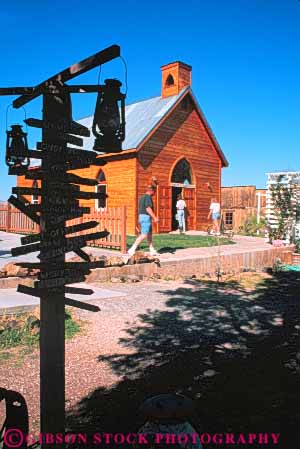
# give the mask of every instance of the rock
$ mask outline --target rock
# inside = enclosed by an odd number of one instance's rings
[[[27,318],[26,322],[26,326],[31,329],[38,328],[40,328],[40,321],[36,316],[32,315],[31,315]]]
[[[90,258],[91,262],[99,261],[103,261],[104,264],[106,257],[104,256],[95,256],[91,253],[87,253],[87,254]],[[82,262],[83,260],[82,258],[77,255],[67,259],[67,262]]]
[[[38,335],[40,332],[40,327],[35,327],[31,329],[30,334],[33,335]]]
[[[39,270],[37,269],[30,269],[21,267],[13,263],[8,263],[2,268],[1,273],[2,273],[0,277],[20,277],[34,276],[38,274]],[[4,272],[4,276],[3,275]]]
[[[28,270],[27,268],[23,268],[18,266],[13,263],[8,263],[3,267],[2,271],[6,273],[6,277],[24,277],[28,275]]]
[[[113,277],[109,280],[113,283],[119,283],[123,282],[123,279],[119,277]]]
[[[153,263],[151,262],[158,263],[159,265],[159,260],[157,257],[153,256],[151,256],[143,252],[140,251],[136,253],[131,257],[128,262],[129,265],[144,263]]]
[[[11,320],[7,321],[6,326],[7,329],[16,330],[20,328],[20,323],[17,322],[19,321],[12,319],[14,320]]]
[[[140,276],[136,275],[128,275],[126,279],[126,281],[134,283],[139,282],[141,281]]]
[[[117,256],[118,255],[114,256],[107,256],[104,263],[105,267],[116,266],[123,266],[124,264],[124,262],[122,256]]]

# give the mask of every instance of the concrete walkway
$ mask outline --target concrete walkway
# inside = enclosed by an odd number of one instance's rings
[[[264,238],[258,237],[238,236],[234,236],[232,240],[235,244],[224,245],[220,245],[220,249],[218,246],[195,248],[180,249],[174,250],[174,253],[168,252],[160,255],[160,260],[164,261],[171,260],[175,260],[174,261],[197,258],[205,258],[218,255],[220,252],[220,255],[225,255],[238,254],[246,252],[253,251],[264,250],[272,248],[272,244],[266,243]],[[199,231],[191,231],[186,234],[189,235],[200,235],[207,236],[207,234],[203,232]]]
[[[15,287],[10,289],[0,289],[0,316],[6,309],[17,308],[21,308],[31,306],[39,306],[40,299],[32,296],[17,292]],[[90,284],[82,283],[72,284],[72,287],[85,288],[92,289],[94,293],[91,295],[69,294],[65,295],[69,298],[84,302],[89,302],[93,301],[94,305],[96,302],[96,300],[100,300],[114,298],[125,297],[124,292],[113,290],[100,288],[94,285]]]

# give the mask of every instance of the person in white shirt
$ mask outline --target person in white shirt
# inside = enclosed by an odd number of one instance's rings
[[[208,219],[212,218],[213,225],[213,229],[212,233],[215,233],[216,235],[220,235],[220,226],[219,222],[221,215],[221,210],[220,203],[216,201],[218,200],[216,198],[212,198],[209,210]]]
[[[181,234],[181,232],[185,233],[186,229],[185,218],[185,214],[186,204],[181,195],[178,195],[177,198],[176,208],[177,210],[177,216],[179,224],[179,231]]]

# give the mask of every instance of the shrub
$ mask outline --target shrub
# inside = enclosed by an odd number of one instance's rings
[[[252,215],[246,219],[243,225],[239,229],[239,233],[243,235],[253,236],[260,235],[264,235],[265,228],[266,226],[266,222],[264,217],[261,217],[260,222],[261,223],[257,223],[257,219],[256,215]]]

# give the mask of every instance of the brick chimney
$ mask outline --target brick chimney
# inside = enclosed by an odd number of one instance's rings
[[[183,88],[187,86],[191,86],[191,75],[192,67],[179,61],[170,63],[161,67],[162,75],[162,97],[165,98],[170,96],[177,95]]]

